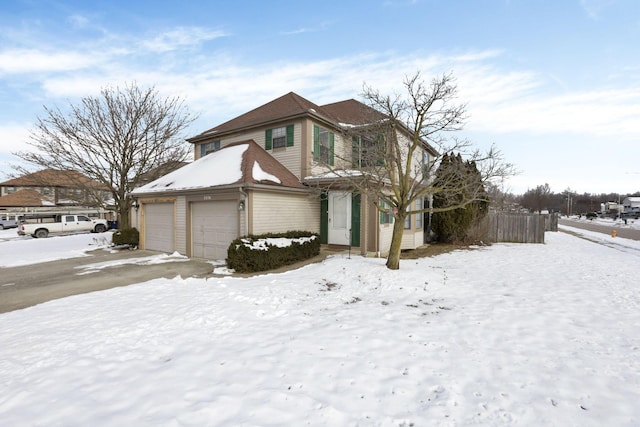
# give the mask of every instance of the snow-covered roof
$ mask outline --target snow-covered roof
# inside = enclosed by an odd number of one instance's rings
[[[131,193],[134,195],[202,189],[242,183],[255,183],[275,185],[290,187],[303,187],[295,176],[253,141],[252,140],[230,145],[197,160],[158,179],[136,189]]]

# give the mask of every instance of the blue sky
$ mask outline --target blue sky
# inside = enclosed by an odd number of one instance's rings
[[[426,78],[452,71],[457,79],[459,100],[468,104],[469,119],[459,136],[469,138],[479,149],[495,144],[521,173],[504,183],[504,190],[519,193],[548,182],[553,191],[632,193],[640,190],[640,2],[636,0],[463,0],[237,1],[57,1],[16,0],[0,3],[0,177],[11,171],[9,165],[18,161],[12,152],[27,149],[28,132],[45,105],[63,107],[85,96],[98,94],[101,87],[121,85],[134,81],[139,85],[155,85],[163,96],[183,96],[189,109],[200,116],[185,136],[192,136],[291,91],[319,104],[359,97],[364,83],[388,93],[400,91],[403,78],[420,70]]]

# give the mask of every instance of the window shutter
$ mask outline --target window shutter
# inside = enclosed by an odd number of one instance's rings
[[[288,125],[286,128],[286,147],[290,147],[294,145],[294,125],[292,124],[293,125]]]
[[[322,192],[320,198],[320,234],[321,244],[328,244],[328,195],[326,192]]]
[[[375,161],[376,166],[383,166],[384,164],[384,160],[382,156],[385,151],[386,153],[386,145],[384,141],[384,137],[381,135],[377,135],[376,137],[376,141],[375,145],[376,149],[376,163]]]
[[[361,220],[360,216],[361,202],[361,195],[357,193],[352,194],[352,208],[351,212],[352,216],[351,221],[351,244],[356,247],[360,246],[360,232]]]
[[[271,129],[267,129],[265,133],[265,149],[267,150],[271,150],[272,148],[272,131]]]
[[[313,130],[314,128],[313,143],[313,152],[314,150],[313,156],[313,160],[318,162],[320,154],[319,139],[319,127],[315,125],[314,124]]]
[[[329,145],[330,143],[329,152],[329,164],[330,166],[334,166],[334,133],[332,132],[330,133],[329,134]]]
[[[384,224],[385,213],[381,210],[379,213],[380,220],[380,224]],[[380,203],[380,207],[384,209],[385,207],[385,202],[381,201]]]
[[[358,137],[353,135],[352,140],[352,167],[355,168],[360,168],[360,141]]]

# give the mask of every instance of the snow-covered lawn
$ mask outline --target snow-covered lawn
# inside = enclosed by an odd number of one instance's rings
[[[635,242],[618,239],[614,248],[561,233],[547,233],[545,245],[498,244],[490,247],[401,262],[401,271],[387,271],[383,260],[339,255],[295,271],[247,278],[194,279],[188,278],[161,279],[122,288],[75,296],[0,315],[0,426],[411,426],[483,425],[640,426],[640,253]]]

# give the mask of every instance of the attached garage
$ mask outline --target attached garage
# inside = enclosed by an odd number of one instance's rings
[[[150,203],[144,204],[144,248],[150,250],[154,250],[171,253],[175,250],[174,203]]]
[[[195,202],[190,203],[191,219],[191,240],[192,244],[191,257],[217,260],[224,260],[227,256],[227,251],[230,243],[239,236],[238,219],[238,202],[234,200],[227,201]]]
[[[160,178],[136,189],[131,193],[140,207],[138,211],[140,228],[141,248],[172,253],[176,251],[189,257],[213,260],[225,260],[230,243],[240,236],[258,231],[262,233],[300,229],[317,230],[317,203],[310,202],[310,192],[295,176],[254,141],[250,140],[230,144]]]

